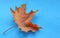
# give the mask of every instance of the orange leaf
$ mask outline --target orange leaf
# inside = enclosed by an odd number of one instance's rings
[[[22,6],[18,8],[16,6],[16,10],[14,11],[11,9],[10,9],[12,13],[15,23],[17,24],[19,29],[22,29],[20,30],[26,32],[30,31],[34,32],[39,29],[39,26],[35,25],[37,24],[32,24],[31,20],[34,15],[34,13],[38,11],[39,10],[34,11],[30,10],[32,11],[28,14],[26,14],[26,4],[22,4],[24,5],[20,5]]]

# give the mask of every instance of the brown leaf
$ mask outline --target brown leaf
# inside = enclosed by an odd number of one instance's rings
[[[14,11],[10,8],[11,11],[15,22],[18,26],[19,29],[22,29],[20,30],[26,32],[30,31],[34,32],[40,28],[35,24],[32,24],[31,20],[34,15],[34,13],[38,11],[39,10],[34,11],[30,10],[32,11],[28,14],[26,14],[26,4],[22,4],[24,5],[20,5],[22,6],[18,8],[16,6],[16,10]]]

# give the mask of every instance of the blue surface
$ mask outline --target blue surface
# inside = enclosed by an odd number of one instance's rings
[[[0,38],[60,38],[60,0],[0,0]],[[39,11],[39,12],[35,14],[32,20],[33,23],[38,25],[42,27],[42,29],[37,31],[38,32],[32,33],[24,33],[18,30],[18,29],[17,25],[14,23],[11,12],[10,13],[10,8],[13,8],[15,11],[15,6],[19,7],[22,3],[23,4],[26,3],[27,7],[26,6],[26,11],[27,13],[30,12],[31,9],[34,10],[38,9]],[[7,34],[3,35],[3,32],[9,28],[13,26],[16,26],[16,27],[13,28],[7,32],[5,33]]]

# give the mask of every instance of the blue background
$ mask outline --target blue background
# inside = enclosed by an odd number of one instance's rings
[[[60,38],[60,0],[0,0],[0,38]],[[32,19],[32,23],[37,24],[37,25],[42,27],[42,29],[37,31],[38,32],[32,33],[24,33],[19,30],[17,26],[14,22],[12,16],[11,11],[10,13],[10,8],[14,9],[15,11],[15,6],[20,7],[22,3],[23,4],[26,3],[26,11],[27,13],[30,12],[31,8],[33,10],[37,10],[38,9],[39,10],[34,16]],[[4,31],[13,26],[15,26],[17,27],[15,27],[11,29],[7,32],[6,32],[5,36],[3,33]]]

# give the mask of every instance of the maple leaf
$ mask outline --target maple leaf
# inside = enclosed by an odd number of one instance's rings
[[[20,30],[26,32],[30,31],[34,32],[39,29],[39,26],[35,25],[37,24],[32,24],[31,20],[35,13],[36,12],[39,10],[33,11],[31,10],[27,15],[26,10],[26,4],[22,4],[21,7],[17,8],[17,6],[15,11],[10,8],[11,11],[15,22],[18,26],[19,29],[22,29]]]

